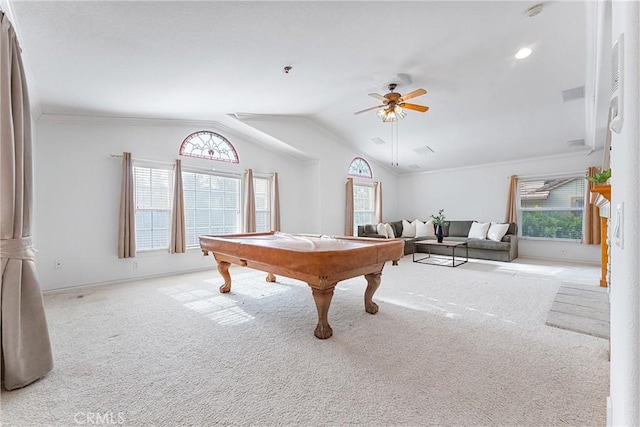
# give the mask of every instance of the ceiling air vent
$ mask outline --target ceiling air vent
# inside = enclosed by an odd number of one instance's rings
[[[609,125],[610,130],[620,134],[623,123],[623,84],[624,72],[623,74],[624,64],[624,34],[621,34],[613,47],[612,58],[612,92],[610,104],[611,117]]]
[[[427,146],[422,147],[412,149],[417,153],[420,154],[430,154],[434,153],[434,151],[431,147]]]
[[[563,102],[567,102],[575,100],[584,98],[585,96],[585,85],[566,90],[562,91],[563,101]]]
[[[386,141],[379,137],[373,137],[375,138],[371,138],[371,141],[376,144],[378,145],[385,144],[386,142]]]
[[[416,170],[414,169],[420,169],[419,165],[415,164],[411,164],[407,166],[409,167],[408,168]]]

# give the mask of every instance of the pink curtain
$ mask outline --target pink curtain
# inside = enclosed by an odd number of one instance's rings
[[[374,182],[374,209],[375,223],[377,224],[382,222],[383,213],[382,212],[382,182]]]
[[[281,231],[280,214],[279,188],[278,173],[274,173],[272,181],[271,216],[271,231]]]
[[[255,199],[254,190],[254,182],[253,173],[252,169],[247,169],[245,176],[245,195],[246,193],[245,202],[245,211],[244,232],[248,233],[256,231]]]
[[[0,11],[1,28],[0,33],[0,249],[1,351],[0,367],[2,386],[8,390],[21,388],[39,379],[53,369],[51,346],[41,290],[36,271],[35,256],[32,243],[33,170],[30,105],[19,44],[14,29],[6,16]]]
[[[353,236],[354,218],[354,210],[353,195],[354,191],[353,184],[353,178],[348,178],[346,184],[346,204],[345,229],[345,236]]]
[[[506,209],[505,222],[508,223],[512,222],[517,223],[518,219],[518,179],[517,175],[511,175],[510,180],[509,189]]]
[[[121,193],[119,217],[118,252],[118,258],[134,258],[136,253],[135,230],[135,216],[134,193],[134,184],[133,169],[131,153],[123,152],[122,161],[122,176]]]
[[[183,185],[181,166],[181,160],[176,159],[174,167],[173,182],[173,196],[171,226],[171,230],[170,253],[185,253],[186,249],[186,240]]]

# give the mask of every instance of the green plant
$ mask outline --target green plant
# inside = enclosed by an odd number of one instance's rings
[[[586,176],[585,179],[589,180],[587,181],[593,182],[597,184],[603,184],[607,182],[607,181],[611,176],[611,169],[607,169],[600,172],[599,172],[592,176]]]
[[[443,225],[445,221],[445,217],[443,213],[444,211],[444,209],[440,209],[437,215],[431,215],[432,220],[433,219],[432,223],[437,226],[438,225],[442,226]]]

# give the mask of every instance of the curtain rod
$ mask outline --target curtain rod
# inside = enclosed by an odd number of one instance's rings
[[[209,168],[198,166],[186,165],[185,168],[190,169],[194,169],[209,172],[219,172],[227,174],[236,175],[241,175],[241,171],[233,171],[215,168]],[[173,166],[176,163],[173,161],[166,161],[150,159],[137,158],[132,156],[132,160],[144,162],[154,163]],[[253,171],[254,175],[267,176],[271,177],[275,175],[271,172],[268,173]],[[115,158],[123,158],[122,154],[110,154],[110,157]],[[245,172],[248,171],[248,168],[243,171]]]
[[[169,161],[156,160],[152,159],[145,159],[134,157],[132,155],[132,160],[155,163],[169,165],[173,165],[174,163],[173,161],[169,162]],[[124,156],[121,154],[111,154],[109,155],[113,158],[121,158]]]
[[[586,176],[587,170],[586,169],[575,171],[560,172],[552,173],[540,174],[524,175],[520,175],[516,174],[518,179],[533,179],[554,178],[571,177],[582,176]],[[507,177],[508,180],[511,177]]]

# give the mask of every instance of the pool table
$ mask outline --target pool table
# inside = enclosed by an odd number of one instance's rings
[[[365,312],[376,314],[379,306],[371,300],[380,283],[384,262],[397,260],[403,256],[404,242],[400,239],[387,240],[372,238],[344,237],[331,237],[318,235],[292,234],[277,232],[206,236],[199,236],[201,249],[206,257],[210,251],[217,262],[219,272],[224,279],[224,283],[219,289],[223,294],[231,291],[231,278],[228,270],[231,263],[267,272],[266,282],[274,282],[276,274],[303,281],[310,286],[317,310],[318,322],[314,332],[315,336],[320,339],[329,338],[333,333],[328,321],[328,312],[336,284],[340,281],[361,275],[365,277],[367,285],[364,295]]]

